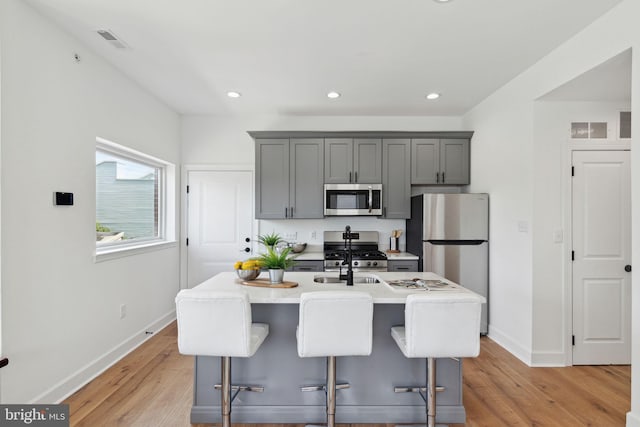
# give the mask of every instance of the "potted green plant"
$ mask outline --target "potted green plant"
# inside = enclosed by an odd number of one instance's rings
[[[276,245],[284,241],[281,236],[277,233],[274,232],[270,234],[259,235],[258,238],[258,242],[268,248],[268,247],[275,248]]]
[[[277,249],[271,246],[266,246],[266,252],[260,255],[259,261],[262,268],[268,269],[270,281],[272,283],[281,283],[283,280],[284,271],[295,263],[294,257],[289,257],[291,250],[290,246],[281,249]]]

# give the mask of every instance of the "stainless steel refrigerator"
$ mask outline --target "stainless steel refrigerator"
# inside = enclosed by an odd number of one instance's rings
[[[411,201],[411,218],[406,221],[406,239],[407,251],[419,256],[419,268],[423,271],[433,272],[465,287],[487,298],[487,303],[482,306],[481,333],[488,334],[488,299],[489,255],[488,251],[489,203],[488,194],[482,193],[450,194],[433,193],[414,196]]]

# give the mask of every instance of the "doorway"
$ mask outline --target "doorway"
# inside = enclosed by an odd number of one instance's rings
[[[571,209],[572,245],[572,284],[573,364],[631,364],[631,235],[630,150],[576,150],[572,152]]]

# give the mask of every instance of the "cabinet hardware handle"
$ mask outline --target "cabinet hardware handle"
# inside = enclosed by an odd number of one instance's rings
[[[349,183],[353,182],[352,181],[352,172],[349,172]]]
[[[624,268],[626,272],[631,272],[632,270],[632,266],[630,265],[626,265]]]
[[[249,253],[251,250],[249,247],[245,247],[244,252]]]
[[[290,209],[290,217],[293,218],[294,216],[294,209],[292,206]]]
[[[436,172],[436,183],[439,183],[439,172]]]
[[[248,242],[246,243],[250,242],[250,238],[248,237],[247,237],[245,238],[245,242]]]
[[[357,183],[358,181],[358,172],[356,172],[358,171],[354,172],[355,178],[354,182]]]
[[[297,269],[300,271],[312,271],[315,269],[312,267],[298,267]]]
[[[442,172],[442,183],[445,183],[445,172]]]
[[[285,218],[289,217],[288,216],[288,208],[285,206],[284,210],[285,214]]]

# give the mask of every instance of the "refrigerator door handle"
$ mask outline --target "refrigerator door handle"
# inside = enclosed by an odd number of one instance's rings
[[[425,240],[425,242],[427,242],[433,245],[480,245],[486,242],[485,240]]]

